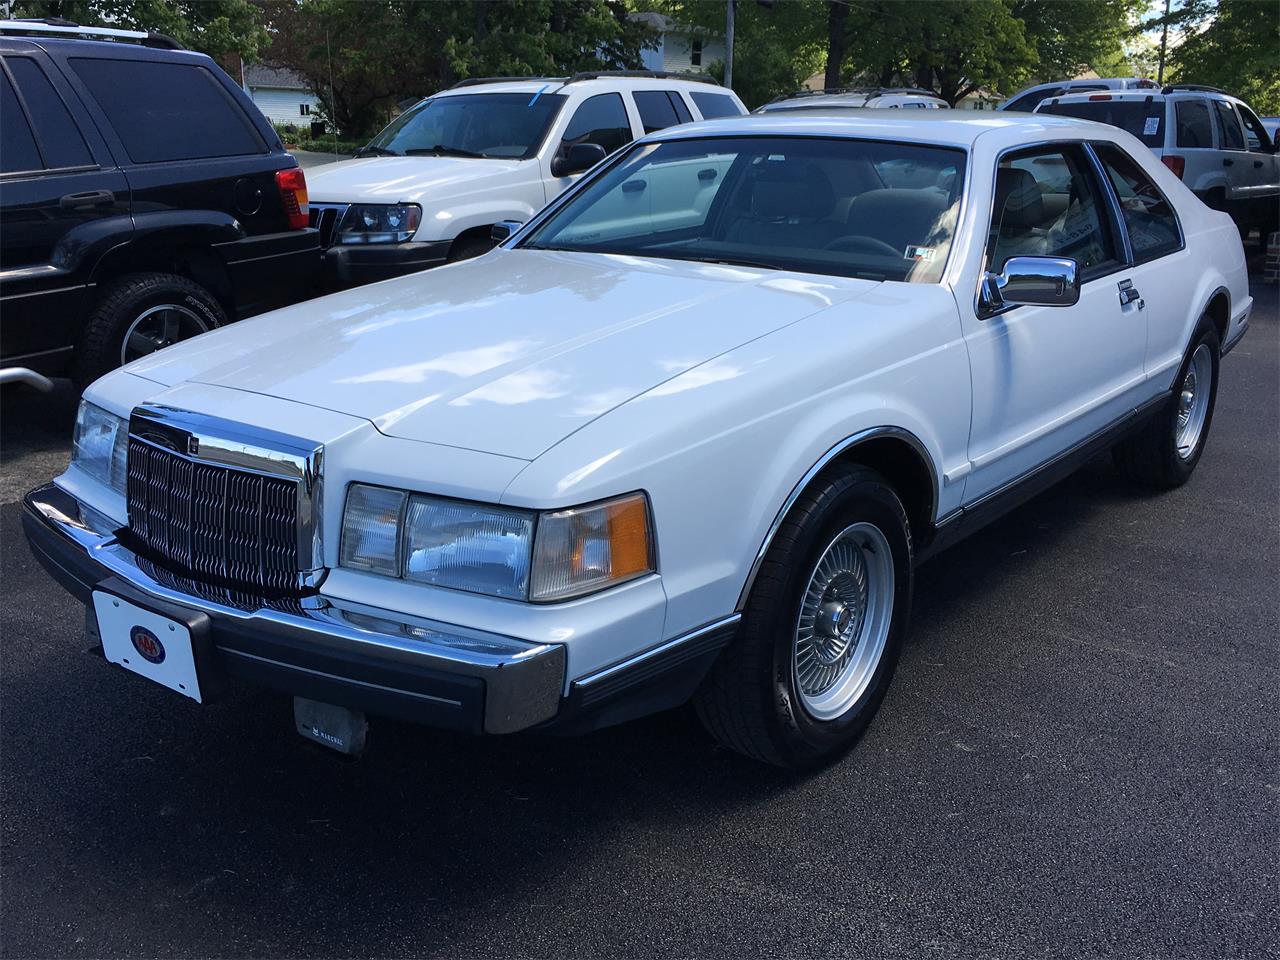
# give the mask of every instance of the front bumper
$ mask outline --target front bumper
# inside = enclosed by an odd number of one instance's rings
[[[399,276],[446,263],[451,245],[451,240],[430,242],[408,242],[396,244],[334,244],[324,251],[325,269],[330,278],[343,285],[358,285]]]
[[[286,605],[247,610],[181,590],[115,538],[111,522],[51,483],[25,495],[22,523],[34,554],[51,575],[80,600],[90,605],[93,591],[102,590],[187,624],[210,654],[201,664],[201,684],[216,691],[223,676],[246,679],[299,696],[439,727],[478,733],[509,733],[547,722],[560,711],[565,684],[566,654],[563,645],[531,643],[350,604],[339,606],[317,596]]]

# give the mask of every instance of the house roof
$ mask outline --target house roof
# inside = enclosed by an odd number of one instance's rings
[[[307,84],[301,76],[288,69],[270,66],[261,62],[244,66],[244,84],[251,88],[266,88],[296,90],[308,90]]]

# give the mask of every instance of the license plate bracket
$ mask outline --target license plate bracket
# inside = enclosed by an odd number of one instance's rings
[[[104,656],[109,660],[201,703],[207,703],[221,695],[225,689],[225,676],[213,643],[210,618],[207,614],[142,594],[121,579],[113,577],[97,585],[93,592],[93,605]],[[134,627],[142,628],[136,644],[130,633]],[[152,650],[152,640],[159,642],[159,651]]]

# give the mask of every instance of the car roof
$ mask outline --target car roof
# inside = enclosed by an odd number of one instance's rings
[[[784,110],[679,125],[648,135],[645,140],[660,140],[707,136],[814,136],[907,141],[954,147],[967,148],[981,135],[995,131],[1023,132],[1028,140],[1060,138],[1112,136],[1116,128],[1092,121],[1038,114],[1000,113],[993,111],[938,110],[900,111],[871,108],[857,109],[843,108],[826,112],[819,110]]]
[[[842,93],[820,94],[795,97],[774,101],[761,107],[761,112],[808,109],[827,107],[847,109],[856,109],[861,108],[872,100],[888,100],[892,99],[909,101],[946,102],[934,94],[911,91],[891,90],[887,91],[846,92]]]
[[[207,55],[194,50],[166,48],[122,40],[115,40],[92,37],[31,35],[10,33],[0,33],[0,40],[9,50],[16,46],[41,49],[51,54],[102,56],[121,59],[154,60],[171,62],[198,61],[207,66],[210,59]]]
[[[1124,102],[1186,98],[1207,98],[1231,101],[1237,99],[1224,92],[1200,89],[1171,89],[1166,92],[1159,89],[1133,89],[1120,91],[1070,93],[1047,99],[1044,103],[1074,103],[1087,102],[1096,97],[1105,96],[1110,101],[1120,101]]]
[[[732,90],[713,83],[692,79],[625,76],[614,76],[569,81],[569,78],[536,78],[504,80],[466,85],[442,90],[432,96],[452,96],[485,93],[564,93],[581,90],[586,93],[595,93],[620,89],[637,89],[668,90],[674,87],[733,96]]]

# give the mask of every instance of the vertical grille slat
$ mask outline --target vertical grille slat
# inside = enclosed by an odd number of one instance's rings
[[[267,594],[296,593],[298,586],[298,482],[196,461],[130,436],[126,488],[130,532],[156,561],[165,562],[179,573],[199,580]]]

